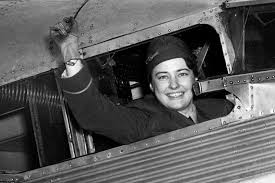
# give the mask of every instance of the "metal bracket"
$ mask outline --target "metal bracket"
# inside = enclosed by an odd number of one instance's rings
[[[272,100],[275,99],[275,70],[271,70],[269,71],[264,71],[245,74],[236,75],[228,76],[210,80],[198,82],[194,84],[193,88],[196,95],[200,95],[200,94],[214,91],[225,90],[231,93],[231,97],[233,94],[233,100],[230,100],[235,103],[235,107],[230,114],[221,119],[226,123],[240,120],[249,119],[265,115],[269,115],[275,113],[275,102]]]

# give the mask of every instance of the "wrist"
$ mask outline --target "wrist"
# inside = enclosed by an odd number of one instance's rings
[[[72,59],[66,62],[65,63],[66,68],[65,77],[71,77],[78,73],[83,67],[84,66],[81,60],[82,59]]]
[[[81,59],[79,58],[73,58],[65,62],[65,65],[68,66],[74,66],[79,62],[81,62]]]

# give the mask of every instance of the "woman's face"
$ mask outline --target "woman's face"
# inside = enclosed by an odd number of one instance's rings
[[[151,90],[153,91],[156,97],[165,107],[178,111],[183,111],[189,107],[193,100],[193,96],[192,87],[195,80],[194,74],[192,70],[187,66],[185,60],[182,58],[175,58],[162,62],[153,68],[152,73],[152,79],[150,85]]]

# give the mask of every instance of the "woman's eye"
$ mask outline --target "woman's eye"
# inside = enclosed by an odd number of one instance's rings
[[[179,73],[178,75],[179,77],[188,76],[188,73]]]
[[[159,81],[160,80],[164,80],[168,78],[168,76],[164,75],[162,76],[158,76]]]

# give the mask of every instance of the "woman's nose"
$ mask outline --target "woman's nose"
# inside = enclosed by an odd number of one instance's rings
[[[171,78],[170,81],[169,87],[172,89],[177,89],[179,86],[177,79],[178,78]]]

